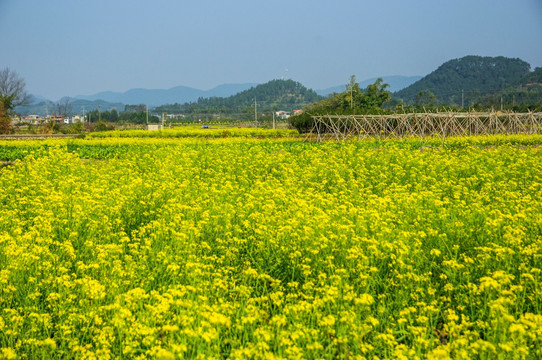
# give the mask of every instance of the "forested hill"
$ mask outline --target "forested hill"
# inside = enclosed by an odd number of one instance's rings
[[[291,80],[273,80],[264,84],[258,85],[235,95],[227,97],[222,97],[200,98],[195,102],[180,104],[165,105],[154,108],[157,112],[180,113],[188,114],[192,113],[209,114],[237,114],[247,112],[254,111],[254,103],[256,99],[259,112],[270,111],[299,109],[308,104],[321,100],[323,97],[319,96],[315,91],[308,89],[298,82]]]
[[[408,87],[393,94],[395,98],[401,99],[407,104],[414,103],[421,93],[430,93],[435,96],[438,103],[453,105],[461,105],[463,100],[466,106],[470,103],[477,103],[490,94],[495,94],[519,82],[530,73],[530,65],[526,62],[517,58],[469,56],[463,58],[451,60],[443,64],[433,72]]]

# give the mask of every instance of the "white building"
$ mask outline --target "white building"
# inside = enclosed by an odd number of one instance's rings
[[[83,120],[82,116],[78,115],[76,115],[74,116],[65,118],[64,121],[65,124],[71,124],[79,122],[83,122]]]
[[[290,112],[284,111],[277,111],[275,114],[276,118],[284,120],[284,119],[288,119],[290,115]]]

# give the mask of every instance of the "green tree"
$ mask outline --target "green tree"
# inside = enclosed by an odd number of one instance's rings
[[[108,121],[113,122],[118,122],[119,118],[119,115],[116,109],[112,109],[109,115],[109,117]]]
[[[365,102],[365,109],[370,111],[379,112],[382,108],[383,104],[391,99],[391,93],[386,89],[389,88],[389,84],[383,82],[383,78],[379,78],[372,84],[368,85],[364,92],[365,94],[364,98]]]
[[[85,120],[89,122],[98,122],[100,115],[99,117],[99,112],[96,108],[95,110],[90,111],[89,110],[85,116],[86,119]]]
[[[428,90],[423,90],[418,93],[416,97],[416,104],[418,107],[422,107],[426,106],[429,107],[433,107],[437,105],[437,100],[435,94]]]
[[[306,112],[304,112],[304,113],[296,115],[290,116],[288,120],[289,124],[293,127],[299,132],[302,133],[306,133],[310,131],[313,127],[314,122],[310,114]]]

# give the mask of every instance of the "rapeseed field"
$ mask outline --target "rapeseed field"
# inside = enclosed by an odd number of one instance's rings
[[[423,144],[416,140],[363,141],[344,143],[309,143],[293,138],[216,138],[88,139],[0,143],[0,172],[0,359],[112,358],[211,359],[542,359],[542,151],[540,135],[431,140]]]

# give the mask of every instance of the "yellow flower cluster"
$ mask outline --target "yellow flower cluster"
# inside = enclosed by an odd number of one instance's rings
[[[542,147],[491,142],[491,138],[453,139],[448,146],[418,148],[407,141],[387,141],[376,146],[362,142],[342,143],[308,143],[293,139],[152,139],[112,138],[0,144],[0,152],[16,149],[25,155],[0,170],[0,359],[66,358],[99,359],[119,358],[360,359],[542,358]],[[533,137],[524,136],[524,144],[531,144]]]

